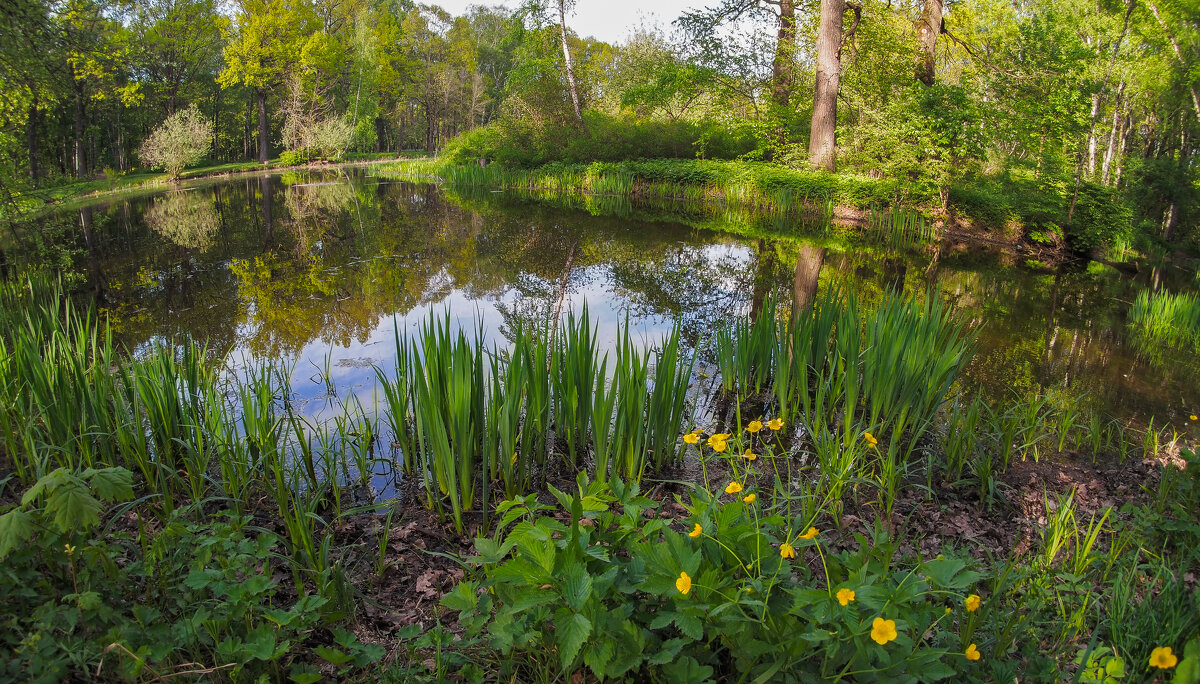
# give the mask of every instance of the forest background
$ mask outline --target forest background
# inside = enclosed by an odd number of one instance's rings
[[[554,163],[620,162],[641,159],[732,160],[735,166],[694,162],[638,168],[654,180],[707,183],[751,164],[783,166],[814,176],[888,181],[886,193],[868,199],[946,212],[985,228],[1015,230],[1025,240],[1073,250],[1164,253],[1197,247],[1197,133],[1200,129],[1200,4],[1194,0],[861,0],[714,0],[664,26],[642,26],[616,46],[585,36],[588,27],[571,26],[574,1],[530,0],[514,8],[475,6],[458,18],[435,6],[392,0],[8,0],[0,5],[0,177],[9,209],[40,189],[101,177],[112,179],[145,165],[138,147],[168,116],[193,106],[212,124],[207,163],[276,159],[288,164],[360,154],[439,153],[445,163],[531,168]]]

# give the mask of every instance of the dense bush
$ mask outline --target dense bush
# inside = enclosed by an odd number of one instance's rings
[[[201,160],[207,155],[213,138],[214,127],[212,123],[202,115],[195,104],[188,108],[171,115],[145,140],[139,149],[139,156],[144,163],[153,167],[162,167],[171,179],[177,179],[185,167]]]
[[[474,163],[484,160],[522,168],[534,167],[553,162],[619,161],[643,158],[701,158],[730,159],[755,149],[754,137],[749,131],[734,130],[715,122],[642,120],[623,117],[615,117],[592,111],[585,114],[586,129],[570,124],[537,124],[524,120],[505,119],[468,132],[451,141],[443,152],[443,158],[454,164]]]

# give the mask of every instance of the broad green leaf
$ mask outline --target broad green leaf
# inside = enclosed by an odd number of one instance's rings
[[[568,606],[575,611],[580,611],[591,596],[593,582],[591,577],[580,563],[574,563],[565,572],[563,595]]]
[[[124,468],[116,467],[101,469],[87,469],[82,474],[82,478],[89,481],[90,489],[98,498],[111,503],[133,499],[132,473]]]
[[[86,531],[99,524],[100,520],[99,515],[103,509],[101,502],[92,496],[82,484],[73,479],[57,486],[46,498],[45,513],[52,517],[54,527],[62,532]]]
[[[19,509],[14,509],[0,516],[0,559],[4,558],[12,551],[18,548],[31,537],[34,528],[28,513]]]
[[[592,631],[592,624],[586,617],[574,612],[568,619],[558,625],[557,637],[561,659],[562,667],[565,671],[574,660],[581,646],[586,642]]]

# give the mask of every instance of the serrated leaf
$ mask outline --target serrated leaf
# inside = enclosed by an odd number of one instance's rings
[[[29,506],[44,494],[49,494],[64,483],[73,480],[78,484],[82,484],[66,470],[59,468],[39,478],[25,493],[22,497],[21,502],[21,506]]]
[[[703,633],[702,622],[697,618],[693,616],[682,614],[676,614],[674,622],[679,628],[682,633],[695,641],[701,640]]]
[[[351,661],[351,657],[341,650],[329,647],[321,646],[313,649],[318,656],[336,666],[341,666]]]
[[[580,564],[574,564],[566,570],[564,581],[563,596],[569,607],[575,611],[580,611],[591,595],[593,583],[592,578]]]
[[[82,478],[88,481],[92,492],[99,498],[110,503],[130,500],[134,494],[132,484],[132,473],[124,468],[118,467],[98,469],[89,468],[82,473]]]
[[[0,559],[4,558],[12,551],[19,547],[31,537],[34,528],[28,512],[18,509],[14,509],[0,516]]]
[[[244,645],[244,650],[252,657],[259,660],[268,661],[272,660],[275,654],[276,638],[273,627],[265,624],[251,630]]]
[[[77,531],[85,531],[99,524],[100,520],[99,515],[103,508],[101,502],[91,495],[83,485],[76,480],[64,482],[58,486],[46,497],[45,513],[53,518],[53,526],[59,531],[66,533]]]
[[[585,617],[577,613],[573,613],[570,618],[560,624],[557,634],[562,666],[565,671],[574,660],[580,648],[590,635],[592,630],[592,623]]]
[[[466,611],[473,610],[478,603],[477,586],[474,582],[463,582],[454,587],[451,591],[445,594],[440,601],[441,605],[451,610],[460,611]]]

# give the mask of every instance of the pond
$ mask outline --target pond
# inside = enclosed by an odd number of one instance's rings
[[[396,331],[413,335],[430,314],[448,310],[458,326],[481,327],[485,339],[502,344],[514,326],[548,320],[586,307],[597,326],[601,350],[612,349],[618,326],[627,319],[635,337],[651,345],[679,321],[686,340],[702,344],[718,322],[774,299],[784,303],[829,288],[853,289],[869,304],[890,287],[917,294],[934,287],[979,328],[979,350],[965,375],[969,388],[999,401],[1038,391],[1061,392],[1128,425],[1165,427],[1194,436],[1198,426],[1187,417],[1200,408],[1200,366],[1194,353],[1147,345],[1130,335],[1126,317],[1141,288],[1188,288],[1196,276],[1168,266],[1144,267],[1135,276],[1095,262],[1051,269],[1011,251],[957,240],[903,245],[873,230],[835,229],[788,217],[693,205],[636,206],[614,198],[576,198],[551,202],[502,192],[459,192],[374,175],[369,166],[337,169],[248,176],[72,209],[53,220],[98,307],[108,315],[118,340],[134,350],[191,336],[240,368],[263,358],[289,362],[295,406],[317,421],[341,411],[351,393],[368,409],[377,403],[374,367],[393,369]]]

